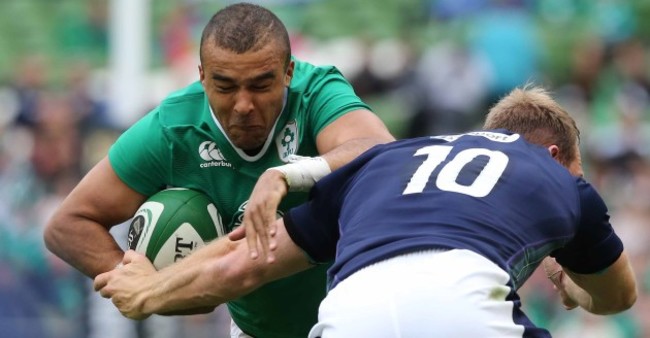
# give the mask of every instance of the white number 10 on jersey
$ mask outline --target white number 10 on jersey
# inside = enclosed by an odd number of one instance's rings
[[[444,191],[455,192],[477,197],[483,197],[489,194],[496,184],[503,173],[508,163],[509,159],[504,153],[483,148],[469,148],[461,151],[442,167],[436,179],[435,183],[437,188]],[[418,168],[412,176],[407,186],[403,192],[404,195],[408,194],[421,193],[428,182],[433,171],[447,158],[453,147],[445,145],[434,145],[421,148],[417,150],[414,156],[428,156],[425,160]],[[471,184],[467,185],[459,184],[457,178],[464,167],[478,156],[486,156],[488,160],[485,166]]]

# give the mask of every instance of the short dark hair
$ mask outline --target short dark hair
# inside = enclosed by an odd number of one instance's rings
[[[285,67],[290,63],[291,50],[288,32],[281,20],[269,10],[260,6],[248,3],[238,3],[225,7],[214,14],[204,29],[201,38],[199,55],[203,62],[203,46],[207,43],[212,43],[221,48],[227,49],[239,54],[250,51],[256,51],[271,43],[278,43],[278,46],[285,55]]]

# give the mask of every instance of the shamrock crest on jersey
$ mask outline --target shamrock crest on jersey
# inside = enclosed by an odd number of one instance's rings
[[[297,126],[295,119],[286,124],[282,130],[277,134],[275,141],[279,156],[282,161],[288,162],[290,156],[296,153],[298,144]]]

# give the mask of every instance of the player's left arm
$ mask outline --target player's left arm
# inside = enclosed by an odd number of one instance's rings
[[[395,140],[394,136],[391,134],[383,122],[373,113],[364,109],[360,109],[345,114],[334,121],[324,128],[317,136],[317,145],[319,153],[327,162],[331,170],[335,170],[348,163],[359,155],[373,146],[378,144],[390,142]]]
[[[321,156],[307,159],[276,168],[281,170],[267,170],[258,180],[253,190],[245,211],[242,226],[229,235],[232,240],[240,239],[245,235],[252,259],[257,258],[259,247],[269,262],[275,260],[272,252],[277,246],[273,237],[275,230],[273,226],[278,205],[289,190],[307,191],[318,180],[330,172],[339,168],[352,160],[362,153],[375,145],[396,140],[381,120],[371,111],[364,109],[359,109],[347,113],[338,118],[321,130],[316,139],[318,151]]]

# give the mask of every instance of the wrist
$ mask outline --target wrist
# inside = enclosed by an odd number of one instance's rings
[[[331,172],[329,165],[325,159],[321,157],[312,157],[310,158],[302,158],[294,162],[279,166],[266,169],[278,171],[282,174],[287,187],[288,191],[292,192],[301,191],[309,191],[316,182]]]
[[[160,298],[153,296],[151,288],[142,292],[139,296],[138,307],[137,305],[139,311],[142,315],[147,316],[160,312]]]
[[[142,287],[136,297],[137,298],[140,312],[145,315],[159,314],[169,311],[171,296],[175,294],[169,288],[169,282],[171,277],[165,275],[162,270],[150,276],[150,278],[143,282]]]
[[[279,193],[283,198],[289,190],[289,185],[287,181],[285,173],[280,170],[275,169],[275,168],[268,168],[261,177],[260,180],[264,179],[267,181],[271,180],[273,182],[272,185],[274,190]]]

